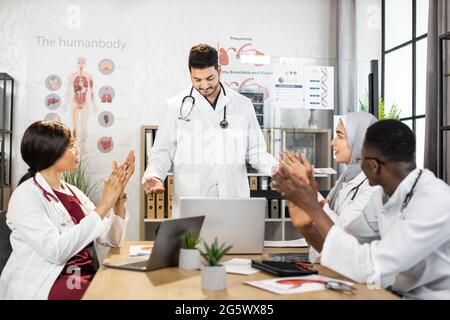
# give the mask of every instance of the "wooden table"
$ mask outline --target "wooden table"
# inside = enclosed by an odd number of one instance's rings
[[[361,300],[378,299],[399,299],[394,294],[382,289],[369,289],[365,284],[356,284],[357,294],[349,295],[326,290],[308,293],[285,295],[279,295],[244,284],[244,282],[265,279],[276,278],[262,271],[250,276],[233,274],[227,274],[227,290],[212,292],[201,290],[200,270],[183,270],[173,267],[147,272],[130,271],[101,267],[98,271],[83,298],[87,300],[93,299],[98,300],[102,299],[115,300],[133,299],[164,300],[178,300],[227,299],[242,300],[309,299],[333,299],[337,300],[344,299]],[[130,245],[144,245],[152,242],[134,241],[125,241],[120,248],[111,248],[106,259],[114,260],[128,258],[128,249]],[[335,278],[348,280],[348,279],[322,266],[316,265],[319,274]],[[293,252],[306,249],[284,248],[265,248],[264,254],[272,252]],[[254,259],[262,259],[262,256],[240,255],[236,257]],[[226,261],[232,256],[226,256]]]

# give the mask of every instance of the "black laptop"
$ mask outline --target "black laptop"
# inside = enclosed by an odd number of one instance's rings
[[[149,271],[177,265],[178,261],[182,238],[182,234],[188,231],[199,235],[205,216],[197,216],[195,217],[181,218],[175,219],[175,218],[161,222],[157,232],[151,254],[148,259],[135,262],[130,262],[130,259],[103,263],[104,266],[111,268],[139,271]]]

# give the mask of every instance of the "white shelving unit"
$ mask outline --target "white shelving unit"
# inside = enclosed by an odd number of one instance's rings
[[[330,146],[331,136],[331,130],[327,129],[281,129],[274,129],[269,131],[271,135],[269,138],[266,134],[266,139],[273,143],[268,143],[268,151],[277,150],[281,151],[286,149],[307,154],[307,156],[316,167],[322,167],[327,168],[331,167],[331,150]],[[269,190],[251,190],[251,197],[264,197],[268,198],[268,206],[271,205],[270,201],[271,197],[275,197],[279,199],[279,214],[280,218],[266,218],[266,223],[265,240],[274,241],[285,241],[298,239],[303,237],[293,226],[287,210],[288,201],[269,188]],[[324,174],[315,174],[318,181],[320,191],[329,191],[331,187],[331,176]],[[248,177],[266,177],[271,178],[266,175],[255,173],[248,173]],[[281,137],[275,140],[274,137]]]
[[[273,150],[281,150],[288,149],[302,152],[302,137],[310,139],[309,143],[314,140],[313,156],[316,167],[331,167],[331,150],[329,146],[332,132],[328,129],[281,129],[271,130],[265,129],[264,132],[268,147],[269,153]],[[284,241],[302,238],[302,235],[293,227],[287,211],[287,200],[283,199],[276,191],[270,189],[270,177],[266,175],[257,173],[247,173],[248,177],[255,177],[259,180],[264,177],[268,177],[267,186],[267,190],[251,190],[251,197],[276,197],[280,199],[279,218],[266,218],[265,240],[274,241]],[[156,229],[162,221],[167,220],[167,218],[148,218],[146,210],[147,203],[145,193],[141,190],[141,206],[140,240],[153,240]],[[152,139],[154,139],[157,128],[156,126],[141,126],[141,177],[145,171],[147,159],[147,150],[153,144],[146,141],[148,129],[153,131]],[[327,175],[317,175],[320,190],[329,190],[331,186],[331,177]],[[278,136],[282,139],[275,140],[272,136]]]

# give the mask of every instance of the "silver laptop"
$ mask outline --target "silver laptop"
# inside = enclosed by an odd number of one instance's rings
[[[181,246],[182,234],[187,231],[199,234],[205,217],[198,215],[195,217],[172,219],[161,222],[161,223],[157,231],[152,251],[149,257],[145,260],[139,259],[139,261],[130,262],[130,259],[110,262],[104,262],[103,265],[107,267],[120,269],[140,271],[149,271],[176,265],[178,264],[179,252]]]
[[[211,244],[217,236],[219,243],[225,242],[229,245],[233,246],[229,252],[231,254],[262,254],[264,246],[265,214],[267,202],[266,198],[211,198],[189,197],[182,197],[180,200],[180,217],[190,217],[199,215],[206,216],[201,233],[201,238],[209,244]],[[199,248],[204,249],[201,243]]]

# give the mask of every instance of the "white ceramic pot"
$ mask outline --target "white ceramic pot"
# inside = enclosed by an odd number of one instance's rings
[[[201,263],[201,258],[200,253],[198,249],[185,249],[181,248],[180,250],[179,259],[179,268],[187,270],[200,269]]]
[[[201,268],[201,281],[202,289],[214,291],[223,290],[227,288],[226,273],[225,266],[222,265],[218,266],[211,266],[203,265]]]

